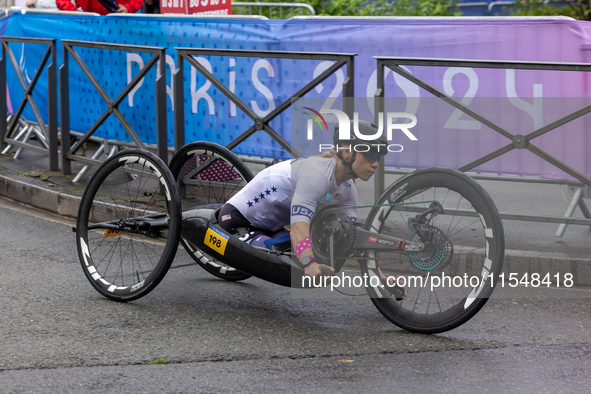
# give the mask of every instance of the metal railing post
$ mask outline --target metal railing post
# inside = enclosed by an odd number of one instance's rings
[[[355,97],[354,84],[354,58],[350,57],[347,61],[347,76],[343,84],[343,89],[342,87],[343,94],[343,98],[349,98],[344,100],[343,105],[344,106],[343,111],[348,115],[349,119],[353,119],[353,114],[355,110],[355,103],[353,98]]]
[[[48,135],[49,157],[49,171],[59,171],[58,143],[57,100],[58,100],[57,81],[57,44],[55,40],[51,44],[51,62],[48,67],[47,72],[51,76],[48,80]]]
[[[386,132],[384,92],[384,87],[385,83],[384,78],[384,66],[378,62],[377,69],[377,88],[374,96],[375,104],[375,123],[377,126],[381,120],[383,123],[383,132]],[[384,160],[381,160],[374,176],[374,195],[376,199],[382,194],[385,189],[385,165]],[[382,119],[380,119],[380,114],[382,114]]]
[[[159,61],[158,65],[160,74],[156,81],[156,111],[157,133],[157,155],[163,160],[165,164],[168,164],[168,144],[167,121],[167,113],[166,109],[167,105],[166,82],[166,52],[163,47],[159,52]]]
[[[4,141],[7,131],[7,119],[8,115],[7,106],[7,99],[8,91],[7,93],[6,74],[6,51],[3,44],[1,47],[0,70],[0,139],[0,153],[6,148],[6,144]]]
[[[62,173],[65,174],[71,174],[71,163],[68,159],[68,153],[70,150],[70,120],[69,87],[69,75],[68,52],[63,49],[63,58],[62,65],[59,70],[60,78],[60,114],[61,136],[61,151]]]
[[[185,143],[185,125],[184,102],[184,64],[182,54],[177,51],[177,67],[176,71],[173,75],[174,97],[174,137],[175,151],[178,151]]]

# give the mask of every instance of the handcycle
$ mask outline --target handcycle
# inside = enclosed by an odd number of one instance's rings
[[[200,141],[187,144],[175,153],[168,168],[156,155],[144,150],[132,149],[119,152],[105,161],[91,178],[80,203],[76,227],[77,249],[84,273],[94,288],[105,297],[117,301],[131,301],[146,295],[158,285],[169,269],[180,243],[198,265],[219,278],[231,281],[241,281],[253,276],[284,286],[298,287],[306,281],[304,270],[285,248],[256,248],[244,242],[250,229],[230,235],[218,225],[217,209],[254,177],[252,172],[236,155],[220,145]],[[332,265],[336,272],[341,271],[347,259],[357,260],[365,288],[373,303],[388,320],[406,330],[422,333],[437,333],[456,328],[470,319],[483,307],[494,290],[495,280],[501,271],[504,257],[504,233],[499,213],[492,199],[482,186],[463,173],[446,168],[426,168],[405,175],[390,185],[374,204],[357,208],[370,210],[363,226],[353,222],[336,206],[326,206],[318,210],[311,223],[311,235],[314,253],[318,261]],[[401,302],[396,301],[390,288],[403,280],[407,294]]]

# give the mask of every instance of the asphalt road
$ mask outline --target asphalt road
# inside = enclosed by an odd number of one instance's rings
[[[217,280],[192,263],[183,250],[179,252],[172,269],[156,290],[140,300],[124,304],[106,300],[93,290],[79,267],[71,225],[41,212],[32,217],[30,208],[14,206],[2,200],[0,204],[0,324],[0,393],[167,392],[207,393],[250,392],[503,392],[583,392],[590,388],[591,316],[590,291],[585,289],[557,290],[505,289],[468,323],[448,333],[437,335],[417,335],[398,329],[381,316],[367,297],[300,298],[287,289],[252,278],[240,284]]]

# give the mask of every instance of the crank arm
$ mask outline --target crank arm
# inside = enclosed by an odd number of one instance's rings
[[[355,239],[353,247],[353,250],[365,250],[369,249],[373,250],[377,250],[401,252],[418,252],[423,251],[425,247],[424,243],[417,243],[396,237],[383,234],[379,234],[363,229],[357,228],[355,231]]]
[[[160,230],[169,228],[169,219],[168,215],[162,214],[158,214],[149,216],[134,218],[116,220],[91,224],[87,225],[89,230],[100,229],[104,229],[116,231],[121,231],[137,233],[160,231]]]
[[[115,231],[122,231],[122,229],[116,224],[117,222],[104,222],[100,223],[90,224],[87,226],[88,230],[105,229]]]

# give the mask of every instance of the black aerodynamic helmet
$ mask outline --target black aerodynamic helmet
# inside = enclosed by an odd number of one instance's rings
[[[355,179],[357,177],[352,168],[356,158],[357,153],[362,153],[372,161],[378,160],[388,153],[388,142],[386,136],[382,133],[374,139],[362,139],[357,136],[354,127],[357,127],[358,132],[362,135],[367,136],[375,136],[379,130],[374,124],[363,120],[358,120],[357,122],[351,121],[350,126],[350,139],[340,139],[339,132],[339,127],[337,124],[333,137],[333,143],[338,156],[343,164],[348,167],[350,173]],[[337,147],[341,147],[347,145],[351,146],[352,155],[351,160],[346,161]]]

